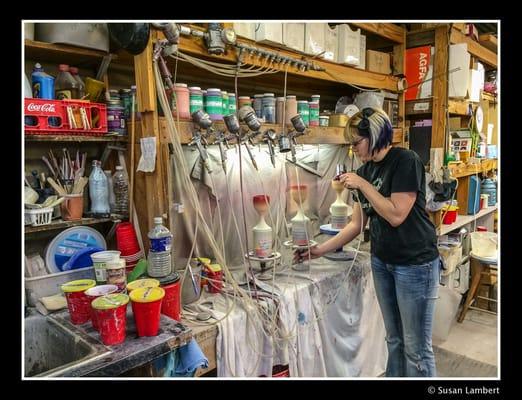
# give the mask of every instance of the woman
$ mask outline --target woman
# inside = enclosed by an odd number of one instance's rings
[[[317,258],[346,244],[360,234],[370,217],[371,261],[374,284],[385,325],[388,354],[386,377],[406,376],[411,377],[437,376],[431,338],[434,307],[438,289],[440,268],[436,232],[425,210],[425,173],[423,164],[415,152],[405,149],[391,146],[393,131],[388,116],[381,109],[365,108],[351,118],[344,132],[355,154],[364,163],[355,173],[349,172],[338,177],[351,192],[355,201],[351,222],[334,237],[295,257]]]

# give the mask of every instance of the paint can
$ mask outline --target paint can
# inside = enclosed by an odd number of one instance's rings
[[[210,117],[211,121],[219,121],[223,119],[223,102],[222,100],[221,89],[211,88],[207,90],[205,98],[206,105],[205,111]]]
[[[329,116],[327,115],[323,115],[325,116],[319,116],[319,126],[328,127],[329,125]]]
[[[305,100],[299,100],[301,101],[297,101],[297,113],[301,115],[303,121],[307,127],[309,126],[310,116],[310,109],[309,102]]]
[[[297,103],[296,96],[294,95],[288,95],[287,97],[286,95],[285,114],[285,125],[291,125],[291,118],[298,114],[297,107]]]
[[[202,110],[204,109],[203,100],[203,93],[200,87],[191,87],[189,88],[190,96],[190,102],[189,106],[191,116],[193,114],[192,113],[198,110]]]
[[[227,92],[226,91],[222,91],[222,115],[225,116],[229,115],[229,96]]]
[[[266,123],[272,123],[272,124],[276,122],[275,113],[276,115],[276,104],[275,97],[274,93],[264,93],[262,100],[262,115]]]
[[[121,106],[121,101],[110,100],[107,105],[107,123],[109,132],[115,132],[122,136],[127,134],[124,112],[125,110],[123,106]]]
[[[126,287],[126,263],[125,259],[121,258],[117,258],[112,260],[108,262],[106,267],[107,271],[107,283],[115,285],[118,287],[118,291],[121,292],[125,291]]]
[[[309,103],[309,126],[319,126],[319,102],[317,101],[313,101]]]
[[[253,107],[257,117],[260,118],[264,117],[263,116],[263,108],[262,104],[263,94],[255,94],[254,96]]]
[[[236,114],[237,108],[236,98],[234,93],[230,93],[229,95],[228,108],[228,114],[226,115],[235,114]]]
[[[276,100],[276,123],[279,124],[283,124],[283,116],[285,108],[285,98],[283,97],[277,97]]]
[[[179,118],[190,119],[190,94],[186,84],[182,83],[175,83],[175,97],[173,94],[171,99],[172,111],[174,118],[179,114]]]
[[[106,284],[107,282],[107,274],[106,267],[108,262],[115,258],[119,258],[121,253],[122,252],[110,250],[108,251],[103,251],[91,254],[90,256],[93,263],[94,268],[95,272],[96,282],[97,285]]]
[[[248,96],[239,96],[238,101],[238,107],[240,110],[243,106],[247,106],[252,107],[252,101],[250,97]]]

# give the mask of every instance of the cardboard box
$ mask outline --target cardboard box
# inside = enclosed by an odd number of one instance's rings
[[[233,23],[233,28],[237,35],[243,37],[253,40],[255,40],[255,32],[256,24],[254,23]]]
[[[283,23],[283,44],[287,47],[297,51],[304,52],[305,32],[305,23]]]
[[[283,23],[260,23],[256,25],[255,40],[262,43],[274,44],[283,44]]]
[[[361,57],[360,53],[361,43],[361,37],[360,28],[353,32],[347,24],[340,24],[338,27],[338,63],[345,64],[353,66],[359,66],[361,63]]]
[[[405,92],[405,100],[411,100],[428,98],[432,96],[432,86],[433,64],[434,46],[422,46],[420,47],[411,48],[406,50],[406,70],[405,72],[408,88]]]
[[[372,50],[367,50],[367,58],[366,62],[367,66],[367,70],[370,71],[385,74],[391,74],[392,70],[391,69],[391,57],[389,53],[385,53]]]
[[[458,44],[450,45],[449,54],[449,63],[448,68],[449,72],[448,83],[448,96],[451,98],[459,98],[461,99],[466,98],[468,91],[470,76],[469,68],[471,59],[466,42]]]
[[[333,27],[335,28],[330,28],[328,24],[325,24],[325,52],[322,57],[323,59],[335,62],[337,62],[338,56],[338,26]]]
[[[325,28],[324,23],[305,23],[305,53],[312,55],[317,55],[321,53],[325,52],[325,35],[326,31]]]
[[[477,62],[473,64],[477,67],[469,70],[470,76],[469,81],[468,96],[469,100],[473,102],[480,102],[481,98],[481,94],[484,86],[485,76],[485,71],[484,67],[481,63]]]
[[[359,65],[355,68],[358,68],[364,70],[366,69],[366,36],[361,34],[360,37],[360,60]]]

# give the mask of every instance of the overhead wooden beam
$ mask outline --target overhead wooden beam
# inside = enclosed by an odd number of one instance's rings
[[[336,82],[340,84],[345,83],[371,88],[385,89],[392,91],[397,91],[397,78],[387,75],[362,70],[344,65],[317,59],[313,59],[309,56],[305,56],[299,53],[262,44],[242,38],[237,41],[254,47],[272,51],[282,56],[291,57],[298,59],[309,60],[318,66],[323,68],[327,71],[311,71],[302,72],[293,67],[288,67],[288,73],[305,78],[312,78]],[[226,54],[218,56],[214,55],[209,55],[206,46],[201,38],[182,36],[180,40],[179,49],[183,52],[204,57],[216,61],[226,62],[235,64],[237,60],[237,55],[235,50],[228,50]],[[256,56],[246,54],[243,61],[247,64],[259,67],[266,66],[265,60],[260,59]],[[284,72],[286,67],[280,67],[276,64],[271,66]]]
[[[390,40],[396,43],[401,44],[405,43],[405,29],[397,25],[390,23],[364,23],[350,22],[350,24],[367,31]]]
[[[498,56],[492,51],[484,47],[479,43],[473,40],[455,28],[452,28],[450,39],[451,44],[466,43],[468,46],[468,52],[479,59],[482,62],[492,67],[497,68],[498,62]]]
[[[497,54],[498,50],[498,42],[497,37],[491,34],[481,34],[483,35],[479,35],[479,43],[483,46],[487,48]]]

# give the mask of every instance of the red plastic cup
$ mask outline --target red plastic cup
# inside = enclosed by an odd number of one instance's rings
[[[131,255],[136,253],[140,251],[140,249],[136,234],[133,225],[129,222],[123,222],[118,224],[116,228],[116,234],[117,248],[121,251],[121,255]]]
[[[91,318],[94,329],[99,330],[98,323],[96,318],[96,314],[94,309],[92,306],[92,302],[99,297],[116,292],[119,288],[115,285],[109,284],[111,285],[103,285],[95,286],[85,291],[85,294],[89,299],[91,314]]]
[[[161,313],[175,320],[180,321],[181,307],[181,303],[180,278],[178,273],[174,272],[174,273],[164,278],[159,279],[161,287],[165,290],[165,295],[162,302],[161,309]]]
[[[132,290],[130,294],[131,303],[137,331],[139,337],[146,336],[155,336],[158,334],[160,323],[162,301],[165,295],[165,290],[160,287],[155,287],[153,288],[140,288]]]
[[[114,293],[99,297],[93,301],[92,306],[94,308],[99,327],[100,338],[105,345],[114,345],[122,343],[125,339],[126,335],[126,315],[127,305],[129,301],[129,296],[121,293]]]
[[[95,286],[96,282],[90,279],[82,279],[68,282],[62,285],[61,288],[65,295],[69,311],[71,322],[76,325],[80,325],[88,322],[91,318],[91,307],[90,298],[85,295],[85,291],[90,288]]]

